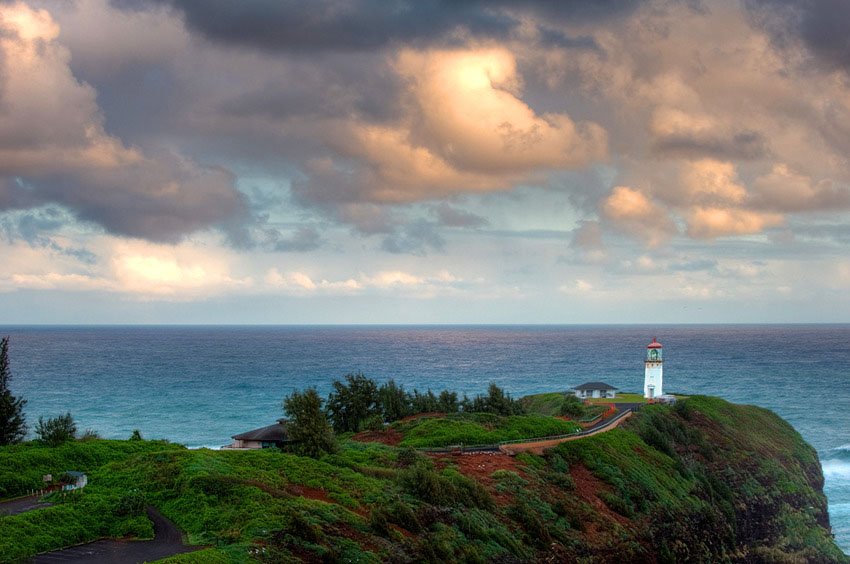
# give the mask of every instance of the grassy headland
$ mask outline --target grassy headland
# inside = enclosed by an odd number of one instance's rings
[[[13,562],[40,551],[104,536],[149,535],[149,524],[137,510],[139,499],[153,505],[188,533],[191,542],[210,546],[202,552],[174,557],[169,562],[237,562],[340,561],[359,562],[486,561],[520,562],[553,559],[559,561],[848,562],[831,538],[822,475],[815,451],[789,425],[768,410],[706,397],[693,397],[674,406],[649,405],[615,430],[558,446],[543,455],[425,455],[408,447],[359,442],[344,434],[338,452],[313,459],[273,450],[243,452],[188,450],[169,443],[141,441],[75,441],[56,448],[32,444],[0,448],[0,490],[10,497],[37,486],[42,474],[74,469],[88,472],[90,486],[62,504],[0,519],[0,561]],[[392,427],[404,445],[487,441],[516,432],[548,435],[570,422],[537,415],[495,417],[478,414],[399,421]]]

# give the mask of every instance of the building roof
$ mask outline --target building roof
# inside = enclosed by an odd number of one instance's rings
[[[287,432],[286,420],[279,420],[279,422],[268,426],[256,429],[232,436],[233,440],[254,441],[277,442],[287,442],[291,440]]]
[[[656,337],[654,337],[652,343],[651,343],[646,347],[649,349],[658,348],[662,348],[662,344],[658,342]]]
[[[71,477],[78,478],[85,476],[85,473],[77,471],[66,471],[65,474]]]
[[[588,390],[617,390],[617,388],[603,382],[590,382],[574,387],[573,390],[583,391]]]

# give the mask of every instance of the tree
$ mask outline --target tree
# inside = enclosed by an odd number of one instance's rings
[[[438,403],[438,411],[448,413],[454,413],[458,411],[459,407],[457,393],[444,390],[439,394]]]
[[[326,413],[322,409],[322,400],[315,388],[309,388],[303,392],[294,392],[283,400],[284,411],[289,420],[287,430],[290,438],[294,440],[293,450],[302,455],[317,458],[324,453],[334,453],[337,449],[336,440],[327,419]]]
[[[525,411],[520,402],[513,399],[510,395],[506,393],[494,383],[490,383],[487,396],[478,395],[471,401],[465,397],[461,403],[461,406],[465,412],[483,412],[506,416],[523,414]]]
[[[366,421],[372,416],[381,413],[377,383],[360,373],[345,375],[346,384],[337,380],[332,383],[334,390],[329,396],[327,402],[327,409],[336,432],[357,432],[363,429]]]
[[[378,393],[380,406],[384,420],[389,422],[399,420],[407,416],[412,414],[411,401],[411,395],[404,390],[403,386],[397,384],[391,379],[381,386]]]
[[[35,430],[38,439],[50,446],[58,446],[68,441],[76,438],[77,428],[75,423],[70,413],[66,413],[55,418],[48,418],[46,421],[40,416]]]
[[[0,338],[0,445],[6,445],[21,442],[25,437],[27,428],[23,411],[26,401],[22,398],[16,398],[9,389],[9,381],[11,377],[11,372],[8,355],[9,337]]]

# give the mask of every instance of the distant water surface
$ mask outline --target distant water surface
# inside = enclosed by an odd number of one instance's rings
[[[645,347],[655,335],[664,345],[664,391],[707,394],[770,408],[790,422],[821,454],[833,530],[844,551],[850,550],[850,325],[676,326],[379,326],[181,327],[167,326],[101,327],[0,327],[0,335],[11,335],[12,390],[28,399],[27,414],[31,425],[39,415],[53,416],[70,410],[82,429],[90,428],[109,438],[127,438],[136,427],[147,438],[163,438],[193,446],[217,447],[228,443],[232,434],[269,424],[282,415],[281,398],[294,390],[314,386],[325,396],[333,379],[358,370],[380,381],[392,378],[409,389],[450,389],[474,395],[494,381],[516,396],[540,392],[564,390],[586,381],[603,380],[623,390],[638,391],[642,388]]]

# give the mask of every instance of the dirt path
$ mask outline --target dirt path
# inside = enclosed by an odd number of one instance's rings
[[[52,504],[41,502],[39,500],[41,496],[27,496],[4,502],[0,502],[0,515],[14,515],[26,512],[32,510],[50,506]]]
[[[570,441],[579,440],[599,433],[606,432],[616,427],[631,416],[632,411],[629,411],[624,414],[611,420],[605,421],[583,433],[579,435],[565,437],[557,439],[502,445],[499,448],[500,452],[513,456],[522,452],[530,452],[534,454],[542,454],[544,450],[551,448],[559,444]]]
[[[45,564],[65,562],[73,562],[91,564],[131,564],[153,561],[177,554],[198,550],[204,547],[184,545],[182,535],[175,525],[152,508],[148,508],[147,513],[154,525],[155,539],[148,541],[102,540],[40,555],[33,559],[33,564]]]

